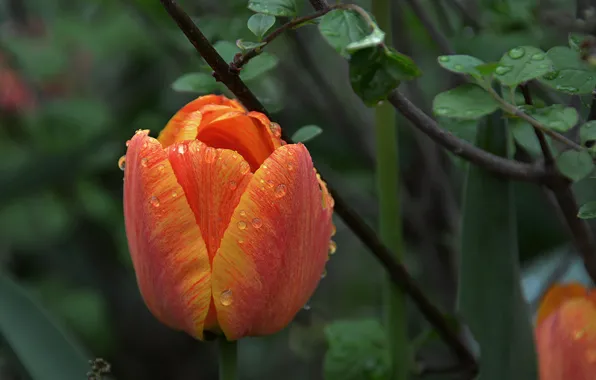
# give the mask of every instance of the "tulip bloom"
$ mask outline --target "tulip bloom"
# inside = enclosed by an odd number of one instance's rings
[[[129,142],[125,159],[124,212],[128,243],[140,291],[148,307],[157,319],[174,329],[183,330],[195,338],[203,339],[203,331],[223,332],[228,340],[275,333],[285,327],[309,299],[321,278],[328,255],[333,226],[332,222],[333,200],[313,166],[309,153],[303,144],[284,144],[279,126],[260,113],[248,112],[237,102],[221,96],[202,96],[183,107],[168,123],[157,139],[150,137],[147,131],[138,131]]]
[[[556,285],[548,292],[539,309],[535,333],[538,355],[541,380],[591,380],[596,379],[596,293],[592,292],[579,284],[571,284],[567,285]]]

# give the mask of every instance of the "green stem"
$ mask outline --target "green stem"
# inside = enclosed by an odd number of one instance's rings
[[[396,115],[394,108],[387,101],[377,106],[375,116],[376,146],[376,169],[380,214],[380,226],[381,238],[390,250],[396,253],[396,260],[401,262],[403,259],[401,217],[399,201],[399,172]],[[392,284],[388,277],[385,282],[385,327],[389,337],[393,371],[390,380],[407,380],[410,367],[410,358],[408,344],[405,293]],[[386,44],[391,46],[391,0],[372,0],[372,13],[381,29],[386,33]]]
[[[233,341],[231,342],[227,341],[225,337],[221,337],[218,342],[219,352],[219,380],[237,380],[237,342]]]

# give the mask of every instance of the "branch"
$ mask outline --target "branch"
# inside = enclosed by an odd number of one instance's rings
[[[499,175],[518,180],[540,182],[544,180],[549,174],[543,169],[537,166],[509,160],[485,151],[455,136],[449,132],[443,129],[430,117],[412,103],[402,94],[397,90],[393,90],[388,97],[389,102],[407,118],[411,121],[414,126],[426,134],[436,142],[453,153],[473,163]]]
[[[458,0],[444,0],[457,11],[459,12],[465,25],[471,27],[476,33],[481,29],[480,25],[475,18],[470,15],[464,6],[460,4]]]
[[[543,153],[545,166],[552,168],[554,164],[554,159],[552,153],[544,135],[540,129],[533,128],[540,145],[542,153]],[[527,84],[524,84],[520,86],[526,105],[534,105],[533,100]]]
[[[449,42],[445,36],[436,26],[434,22],[430,17],[418,0],[407,0],[408,3],[416,16],[427,30],[431,37],[439,47],[441,54],[446,55],[455,55],[455,50],[451,47]]]
[[[403,265],[397,263],[392,252],[384,246],[372,228],[367,225],[349,206],[337,192],[328,185],[328,189],[335,200],[335,210],[342,218],[346,224],[360,239],[383,265],[393,282],[404,290],[412,299],[422,313],[434,327],[447,345],[451,347],[461,361],[472,368],[476,368],[475,358],[453,330],[440,311],[425,295]],[[265,109],[237,75],[233,74],[225,62],[186,13],[180,8],[174,0],[159,0],[164,7],[196,49],[213,69],[218,77],[237,97],[245,106],[249,109],[267,114]],[[325,6],[322,0],[312,0],[319,6]],[[285,139],[290,143],[290,139]]]

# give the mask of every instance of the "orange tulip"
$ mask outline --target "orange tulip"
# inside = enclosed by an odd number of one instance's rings
[[[157,139],[148,136],[148,131],[138,131],[129,142],[125,159],[124,208],[127,238],[140,291],[150,311],[164,324],[202,340],[204,331],[223,332],[228,340],[275,333],[285,327],[312,295],[322,275],[327,258],[333,226],[332,222],[333,200],[313,166],[309,153],[303,144],[284,144],[279,126],[260,113],[248,112],[237,102],[221,96],[207,95],[190,102],[171,119]]]
[[[556,285],[548,292],[539,309],[535,333],[539,362],[540,380],[591,380],[596,379],[596,293],[592,292],[579,284],[570,284],[568,285]]]

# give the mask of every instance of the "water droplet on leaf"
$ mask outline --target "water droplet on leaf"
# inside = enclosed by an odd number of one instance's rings
[[[511,66],[501,66],[503,65],[499,66],[495,69],[495,73],[498,75],[503,75],[511,71],[513,67]]]
[[[513,59],[518,59],[522,58],[525,54],[525,49],[521,47],[517,47],[519,48],[514,48],[510,50],[509,49],[508,55]]]
[[[536,53],[531,56],[531,59],[536,61],[543,60],[545,58],[545,54],[543,53]]]
[[[448,56],[440,56],[439,59],[440,62],[448,62],[450,61],[450,57]]]
[[[451,113],[451,109],[446,107],[439,107],[434,111],[438,114],[441,115],[446,115],[450,113]]]

